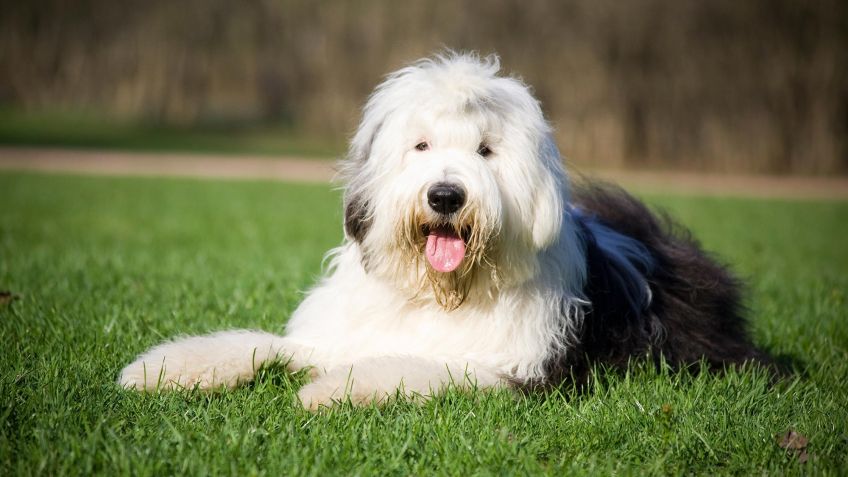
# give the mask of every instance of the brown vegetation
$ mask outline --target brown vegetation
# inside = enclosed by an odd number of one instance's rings
[[[35,0],[4,3],[0,17],[0,104],[33,110],[82,109],[116,117],[172,125],[285,123],[300,131],[336,138],[353,130],[363,99],[384,73],[443,47],[500,53],[506,70],[519,72],[535,89],[556,129],[564,154],[585,165],[783,173],[845,173],[848,169],[848,6],[840,0],[737,0],[539,1],[420,1],[164,0]]]

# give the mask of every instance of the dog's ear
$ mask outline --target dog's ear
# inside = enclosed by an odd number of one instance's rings
[[[366,107],[362,119],[355,135],[351,141],[349,150],[347,155],[340,165],[340,176],[345,183],[344,212],[344,227],[347,237],[361,243],[369,230],[373,219],[370,210],[370,204],[366,197],[368,182],[373,175],[368,173],[368,164],[372,151],[374,141],[382,126],[382,120],[372,103],[374,98]]]
[[[361,243],[367,234],[371,224],[371,215],[369,209],[369,203],[360,196],[362,194],[350,193],[346,194],[344,208],[344,227],[346,235],[357,242]]]
[[[372,152],[373,143],[382,126],[382,120],[375,118],[372,110],[366,108],[366,112],[354,138],[351,142],[350,149],[340,168],[341,176],[346,184],[344,203],[344,226],[347,236],[361,243],[367,234],[373,220],[370,208],[370,204],[366,197],[369,179],[374,175],[368,173],[368,162]]]
[[[545,169],[545,173],[539,175],[539,180],[535,185],[533,215],[532,238],[534,246],[540,250],[547,248],[558,240],[561,231],[565,206],[568,194],[568,184],[559,154],[551,137],[543,141],[539,151],[541,166]]]

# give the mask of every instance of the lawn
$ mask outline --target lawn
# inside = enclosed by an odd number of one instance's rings
[[[627,375],[599,375],[587,393],[569,391],[527,395],[452,392],[422,406],[401,402],[381,408],[343,408],[312,415],[294,404],[296,390],[306,377],[267,368],[250,387],[216,394],[142,395],[120,389],[114,382],[120,369],[139,352],[170,336],[231,328],[258,328],[279,332],[306,289],[320,273],[322,254],[342,239],[339,194],[326,187],[275,183],[81,177],[0,173],[0,289],[14,295],[0,300],[0,475],[35,474],[310,474],[470,475],[477,474],[771,474],[818,473],[844,476],[848,470],[848,314],[845,307],[848,290],[848,203],[706,198],[644,194],[650,204],[668,209],[750,282],[749,300],[756,341],[795,366],[796,376],[774,385],[755,370],[693,376],[635,365]],[[792,429],[809,439],[805,464],[799,451],[782,450],[776,436]]]

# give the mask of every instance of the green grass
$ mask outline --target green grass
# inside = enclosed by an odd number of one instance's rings
[[[216,394],[142,395],[121,390],[114,382],[120,369],[139,352],[172,335],[245,327],[278,331],[319,272],[322,254],[341,239],[339,196],[327,188],[264,182],[233,182],[0,174],[0,288],[20,297],[0,309],[0,475],[33,474],[314,474],[604,474],[842,474],[848,473],[848,327],[846,305],[848,286],[848,203],[769,201],[648,195],[649,202],[669,209],[751,282],[750,305],[756,341],[777,354],[794,358],[798,376],[772,387],[761,373],[749,371],[693,376],[636,366],[625,376],[605,375],[583,396],[568,392],[519,397],[506,393],[450,393],[422,406],[400,402],[381,408],[345,408],[314,415],[294,404],[295,390],[306,378],[276,369],[264,370],[252,386]],[[804,464],[777,446],[775,435],[791,428],[809,438],[810,461]]]
[[[90,114],[61,112],[23,112],[18,110],[0,107],[0,145],[62,147],[125,150],[151,152],[188,152],[220,155],[243,154],[266,156],[290,156],[323,158],[336,157],[344,150],[344,145],[333,139],[305,136],[282,125],[272,124],[245,124],[219,123],[190,128],[168,127],[145,123],[116,120]]]

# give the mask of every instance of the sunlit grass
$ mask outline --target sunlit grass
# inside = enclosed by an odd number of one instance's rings
[[[284,474],[578,474],[645,473],[677,475],[688,473],[779,474],[812,471],[844,476],[848,451],[848,317],[845,300],[848,289],[848,204],[835,202],[791,202],[647,195],[648,202],[668,209],[750,282],[749,300],[756,341],[796,365],[797,377],[772,386],[764,375],[752,370],[693,376],[637,365],[625,376],[603,375],[587,393],[562,392],[519,396],[503,391],[492,394],[451,392],[423,406],[400,402],[381,408],[344,408],[313,415],[294,404],[296,388],[307,378],[268,368],[252,386],[216,394],[141,395],[121,390],[115,383],[118,371],[141,350],[177,334],[247,327],[279,332],[305,290],[319,276],[322,254],[342,239],[339,195],[328,188],[277,183],[99,178],[2,173],[0,181],[0,288],[18,297],[0,308],[0,474]],[[809,438],[810,460],[804,465],[777,445],[775,436],[791,428]]]

